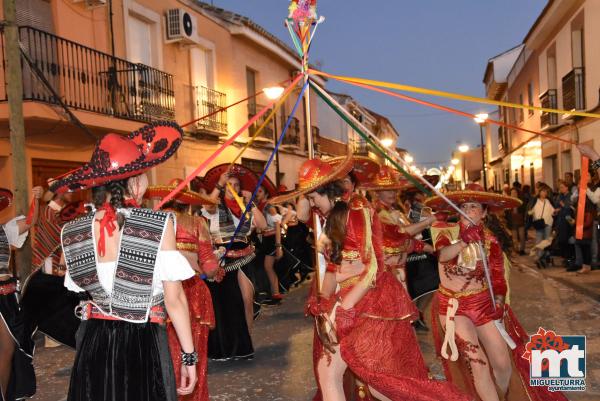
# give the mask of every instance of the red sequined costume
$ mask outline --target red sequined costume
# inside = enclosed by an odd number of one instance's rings
[[[207,342],[209,331],[215,326],[215,321],[211,296],[208,288],[204,281],[197,276],[181,282],[188,301],[191,325],[195,349],[198,353],[199,360],[197,366],[198,385],[192,394],[178,397],[180,401],[208,401],[207,366]],[[198,265],[205,274],[212,274],[218,267],[216,256],[214,255],[209,233],[204,218],[177,213],[177,228],[176,233],[177,247],[178,251],[198,253]],[[169,322],[168,326],[169,346],[176,376],[176,383],[180,383],[181,348],[174,326]]]
[[[438,356],[441,356],[442,342],[454,340],[445,338],[445,333],[440,323],[440,318],[445,319],[450,303],[458,300],[458,308],[455,315],[467,317],[476,326],[481,326],[494,320],[502,319],[507,333],[517,345],[515,349],[510,351],[513,364],[512,376],[505,400],[510,401],[530,400],[535,401],[561,401],[567,399],[559,392],[549,392],[544,387],[529,387],[529,362],[521,357],[525,352],[525,345],[530,339],[517,320],[508,303],[501,309],[494,309],[485,275],[482,257],[476,244],[471,244],[454,259],[439,263],[440,277],[441,283],[432,305],[432,323],[433,335]],[[481,344],[471,344],[455,334],[454,338],[459,354],[456,363],[442,357],[446,378],[479,401],[470,367],[472,363],[486,363],[482,360],[469,357],[470,349],[479,348]],[[483,246],[487,258],[494,295],[501,295],[507,297],[508,287],[505,272],[505,259],[500,244],[490,230],[483,229]],[[454,243],[460,238],[460,233],[467,228],[463,223],[453,223],[437,222],[432,227],[432,237],[436,251]]]
[[[350,200],[342,257],[345,262],[361,260],[365,267],[362,272],[351,276],[347,263],[340,265],[329,264],[327,270],[335,273],[340,289],[331,299],[317,299],[313,293],[306,304],[309,313],[331,310],[336,299],[344,298],[355,285],[363,285],[359,280],[374,273],[373,286],[353,308],[346,310],[338,306],[336,312],[335,323],[342,358],[360,381],[374,388],[392,400],[436,401],[441,400],[467,400],[451,383],[429,380],[427,368],[420,352],[415,333],[410,322],[418,316],[418,311],[411,301],[405,289],[391,273],[384,268],[381,223],[375,211],[364,198],[355,195]],[[319,338],[315,336],[313,355],[316,376],[318,382],[317,362],[327,355]],[[321,400],[320,389],[313,399]]]
[[[403,222],[403,217],[401,212],[393,209],[380,201],[374,203],[381,223],[383,239],[382,238],[383,247],[384,261],[386,268],[398,277],[406,290],[406,261],[408,253],[417,252],[422,252],[425,245],[423,241],[418,240],[413,237],[404,230],[403,226],[409,223],[407,220]]]

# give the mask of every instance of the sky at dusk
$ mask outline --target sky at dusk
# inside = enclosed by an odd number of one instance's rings
[[[369,0],[319,0],[317,11],[327,19],[318,29],[310,55],[312,63],[319,62],[323,70],[331,73],[393,82],[484,97],[483,75],[488,59],[521,43],[548,0]],[[461,141],[476,147],[479,143],[479,129],[472,120],[329,80],[327,86],[329,90],[349,94],[365,106],[390,118],[400,135],[398,146],[405,148],[414,156],[416,164],[429,167],[448,164],[451,150]],[[213,4],[249,17],[269,31],[291,45],[291,40],[283,24],[289,0],[213,0]],[[474,113],[493,110],[493,106],[453,101],[438,97],[425,99]]]

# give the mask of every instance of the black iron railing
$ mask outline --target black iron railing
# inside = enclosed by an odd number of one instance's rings
[[[509,147],[508,134],[508,130],[507,128],[503,126],[499,126],[498,129],[498,149],[501,154],[505,154],[509,152],[510,151]]]
[[[274,133],[274,121],[272,118],[265,126],[257,138],[267,139],[272,141]],[[269,109],[253,124],[249,128],[249,135],[253,136],[258,128],[262,126],[266,119],[270,114],[272,109]],[[256,114],[257,110],[262,110],[265,106],[253,103],[248,103],[248,119],[253,118]]]
[[[53,92],[44,86],[34,70],[23,60],[23,85],[24,99],[54,104],[58,103],[55,94],[69,107],[137,121],[148,122],[155,120],[173,120],[175,116],[175,101],[173,79],[171,75],[143,64],[133,63],[96,50],[32,27],[19,27],[20,42],[24,51],[50,84]],[[0,101],[7,101],[7,96],[5,88],[6,74],[4,70],[0,76],[4,81],[0,87]],[[5,68],[4,36],[2,32],[0,43],[3,56],[2,68]]]
[[[196,124],[196,128],[200,131],[206,131],[219,134],[227,134],[227,111],[225,110],[214,113],[218,110],[226,107],[226,94],[222,93],[218,91],[201,86],[192,87],[193,99],[195,103],[195,119],[201,118],[208,115],[210,116],[199,120]]]
[[[367,156],[369,151],[369,147],[368,143],[364,140],[362,139],[358,139],[353,143],[354,153],[363,156]]]
[[[585,82],[584,67],[576,67],[567,74],[562,79],[563,103],[563,109],[568,110],[581,110],[585,109]]]
[[[300,134],[301,130],[300,121],[297,117],[292,117],[290,125],[286,134],[282,141],[282,145],[295,146],[300,146]],[[286,118],[281,118],[284,125],[287,120]]]
[[[557,98],[557,89],[550,89],[539,96],[541,107],[546,108],[558,109]],[[540,119],[542,129],[547,127],[554,126],[558,124],[558,117],[557,113],[546,112],[542,112]]]

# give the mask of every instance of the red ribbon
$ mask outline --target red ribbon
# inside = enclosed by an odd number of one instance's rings
[[[26,218],[26,223],[27,225],[31,225],[35,211],[36,207],[36,200],[37,199],[33,198],[30,204],[30,205],[27,217]]]
[[[242,212],[241,208],[235,199],[230,199],[226,197],[224,199],[226,205],[234,215],[239,219],[242,213]]]
[[[114,208],[109,203],[105,203],[105,204],[97,210],[102,211],[106,211],[102,219],[95,219],[100,225],[100,236],[98,242],[98,252],[99,256],[105,256],[105,231],[108,232],[108,236],[111,237],[116,229],[115,223],[117,216]]]
[[[585,211],[586,195],[587,186],[589,179],[589,170],[588,172],[589,159],[585,157],[582,157],[581,168],[581,175],[579,185],[579,195],[577,209],[576,223],[575,238],[579,240],[583,239],[583,228]]]

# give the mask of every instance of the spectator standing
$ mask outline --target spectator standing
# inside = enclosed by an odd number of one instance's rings
[[[542,184],[532,209],[528,212],[532,215],[532,224],[536,231],[536,245],[539,245],[543,241],[549,239],[552,231],[554,207],[549,198],[550,189],[544,184]],[[539,268],[543,268],[547,267],[548,252],[544,249],[538,249],[536,253],[537,257],[536,264]]]

